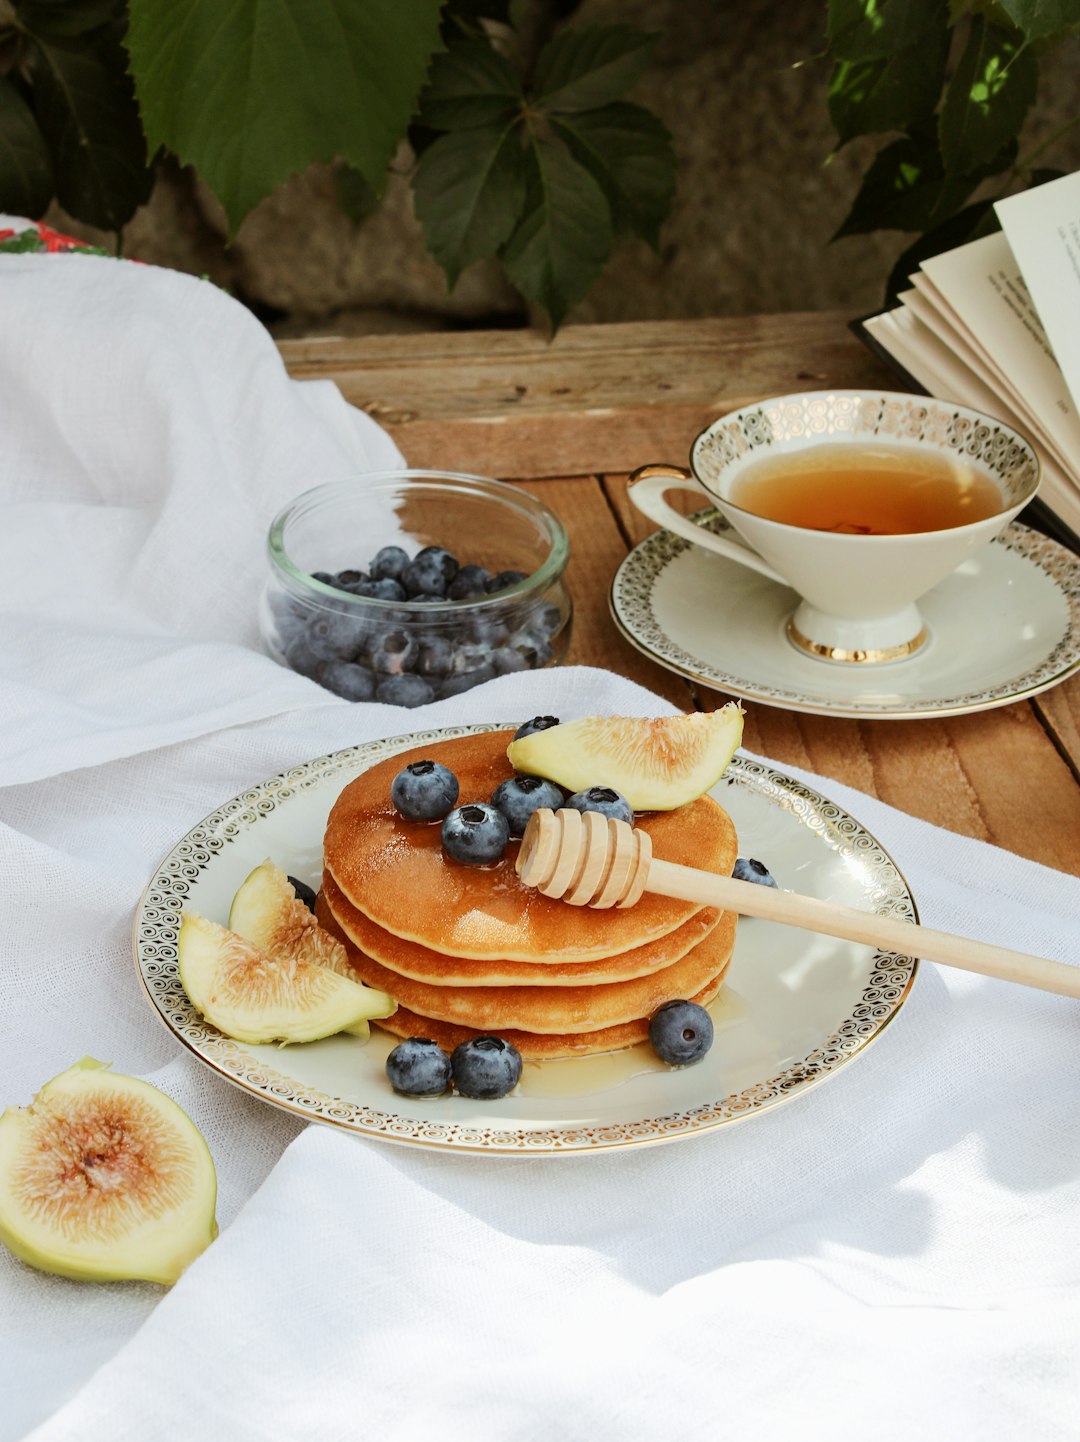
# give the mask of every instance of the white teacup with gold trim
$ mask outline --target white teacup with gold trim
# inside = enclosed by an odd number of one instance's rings
[[[691,470],[667,465],[645,465],[632,475],[629,495],[637,509],[666,529],[795,590],[801,598],[786,626],[791,641],[810,655],[837,662],[887,662],[914,654],[928,638],[916,602],[978,550],[990,543],[1036,494],[1040,466],[1030,443],[1007,425],[962,406],[923,397],[888,392],[838,391],[801,393],[763,401],[716,420],[697,437],[691,451]],[[664,496],[677,487],[703,494],[732,526],[736,536],[717,535],[679,514]]]

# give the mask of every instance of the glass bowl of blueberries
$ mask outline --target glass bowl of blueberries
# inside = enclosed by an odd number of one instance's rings
[[[415,707],[465,691],[495,676],[557,664],[564,656],[569,642],[572,607],[564,576],[570,550],[565,530],[555,514],[529,493],[508,483],[464,474],[410,469],[375,473],[318,486],[293,501],[274,519],[267,537],[271,572],[260,599],[260,631],[271,657],[345,698]]]

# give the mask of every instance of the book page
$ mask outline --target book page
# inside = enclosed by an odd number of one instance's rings
[[[899,299],[902,306],[908,310],[958,358],[968,370],[982,382],[988,394],[1009,407],[1008,413],[1000,403],[996,409],[981,404],[977,407],[1008,421],[1048,450],[1060,466],[1067,468],[1067,463],[1051,436],[1042,428],[1023,395],[1014,387],[1001,369],[990,364],[985,354],[972,344],[970,336],[953,322],[953,313],[938,302],[937,297],[917,289],[900,294]]]
[[[1004,233],[997,233],[924,261],[922,267],[990,362],[1009,376],[1012,387],[1026,397],[1030,410],[1069,463],[1070,470],[1080,476],[1080,417]]]
[[[1024,279],[1075,404],[1080,406],[1080,171],[1000,201],[994,207]]]

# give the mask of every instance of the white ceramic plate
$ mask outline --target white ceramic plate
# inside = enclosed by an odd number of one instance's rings
[[[666,1069],[644,1044],[608,1056],[527,1063],[516,1092],[491,1104],[450,1096],[420,1101],[396,1096],[383,1069],[394,1040],[373,1028],[370,1042],[344,1035],[301,1046],[253,1046],[229,1040],[203,1021],[186,997],[177,973],[176,940],[182,908],[225,923],[233,894],[247,874],[266,857],[316,887],[321,876],[321,842],[327,815],[340,790],[361,771],[401,749],[497,727],[465,727],[404,736],[352,748],[288,770],[228,801],[179,840],[152,877],[137,909],[133,937],[138,974],[163,1022],[201,1061],[235,1084],[276,1107],[368,1136],[454,1151],[525,1154],[579,1153],[676,1139],[758,1115],[834,1075],[868,1046],[899,1011],[916,973],[915,959],[752,919],[741,920],[727,983],[712,1008],[717,1036],[704,1060],[686,1069]],[[743,852],[765,862],[783,887],[915,922],[915,904],[901,875],[876,840],[840,808],[782,773],[737,757],[714,793],[735,820]]]
[[[617,626],[634,646],[671,670],[732,695],[796,711],[852,717],[915,718],[972,712],[1005,705],[1050,688],[1080,669],[1080,558],[1058,543],[1015,521],[996,541],[966,563],[919,602],[931,638],[913,657],[880,665],[840,664],[811,657],[788,641],[784,625],[798,601],[793,591],[662,530],[633,549],[616,572],[609,601]],[[693,518],[717,532],[729,530],[722,518],[710,509]]]

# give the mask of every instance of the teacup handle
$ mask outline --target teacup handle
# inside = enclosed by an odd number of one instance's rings
[[[707,500],[716,501],[686,468],[663,464],[648,464],[631,473],[628,496],[638,510],[662,527],[700,546],[757,571],[768,578],[785,586],[790,584],[746,545],[714,534],[678,513],[664,498],[667,490],[682,489],[704,496]]]

